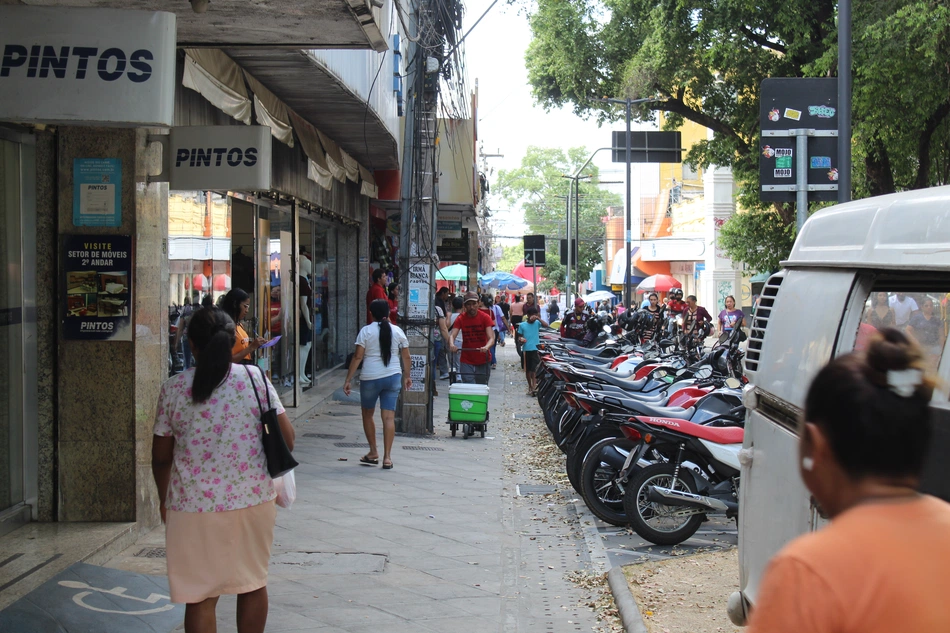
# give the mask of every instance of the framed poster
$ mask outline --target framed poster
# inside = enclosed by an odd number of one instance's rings
[[[95,340],[132,341],[132,237],[125,235],[70,235],[63,238],[63,328],[64,338],[70,340]]]

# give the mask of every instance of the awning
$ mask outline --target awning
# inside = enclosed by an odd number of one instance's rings
[[[370,198],[375,199],[378,197],[378,189],[373,174],[366,168],[359,164],[359,171],[361,182],[361,194]]]
[[[346,179],[344,162],[340,148],[334,141],[318,130],[318,133],[321,144],[326,152],[326,156],[328,167],[333,177],[342,182]]]
[[[287,106],[249,73],[245,70],[244,75],[254,95],[254,102],[258,123],[270,127],[273,137],[293,148],[293,135]]]
[[[647,277],[657,274],[670,274],[670,267],[669,262],[657,261],[642,261],[639,247],[634,247],[631,252],[633,269],[631,273],[632,277],[638,280],[631,283],[638,283]],[[614,257],[609,278],[610,285],[621,285],[625,283],[626,275],[626,258],[624,249],[619,249]]]
[[[291,110],[289,113],[293,127],[301,144],[301,148],[308,159],[308,177],[324,189],[332,190],[332,176],[327,165],[325,153],[319,139],[318,132],[314,127]]]
[[[359,182],[360,173],[359,168],[360,166],[357,161],[341,148],[341,152],[345,174],[348,179],[353,182]]]
[[[199,93],[216,107],[236,119],[248,125],[251,123],[251,106],[244,82],[242,68],[221,51],[216,49],[185,49],[184,73],[182,85]]]

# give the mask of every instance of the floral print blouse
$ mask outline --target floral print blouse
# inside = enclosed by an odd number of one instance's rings
[[[173,377],[163,384],[159,398],[154,434],[163,437],[174,436],[173,462],[166,501],[166,509],[182,512],[220,512],[248,508],[276,498],[272,480],[267,471],[262,447],[260,413],[248,376],[249,371],[262,405],[266,407],[268,389],[271,402],[279,415],[285,411],[274,388],[257,367],[232,363],[229,375],[205,403],[193,403],[191,387],[194,379],[194,367]]]

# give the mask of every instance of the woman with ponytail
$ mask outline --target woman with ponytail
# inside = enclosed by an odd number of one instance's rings
[[[191,316],[188,341],[196,361],[195,366],[164,382],[160,393],[153,439],[152,468],[159,494],[161,519],[166,523],[166,553],[171,602],[185,603],[185,633],[196,633],[216,630],[216,602],[221,594],[237,594],[237,629],[247,633],[262,633],[265,627],[268,605],[266,581],[276,515],[275,492],[263,454],[258,400],[275,404],[280,427],[289,448],[294,448],[294,431],[275,390],[264,373],[256,367],[231,363],[235,334],[235,323],[222,309],[204,306]]]
[[[395,406],[401,388],[408,390],[411,386],[408,340],[404,332],[389,321],[390,305],[386,299],[378,299],[371,302],[369,309],[374,321],[359,332],[354,353],[344,385],[345,395],[351,394],[351,381],[361,361],[363,365],[360,382],[360,392],[363,428],[371,450],[359,460],[363,464],[375,465],[379,463],[374,417],[376,404],[379,400],[383,427],[384,451],[382,469],[389,469],[393,467],[391,452],[395,431]]]

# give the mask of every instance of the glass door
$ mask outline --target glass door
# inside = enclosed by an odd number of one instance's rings
[[[15,528],[30,516],[29,504],[35,506],[36,484],[36,406],[25,406],[36,402],[35,244],[34,175],[34,148],[32,144],[17,142],[13,133],[0,128],[0,267],[0,381],[0,534]]]

